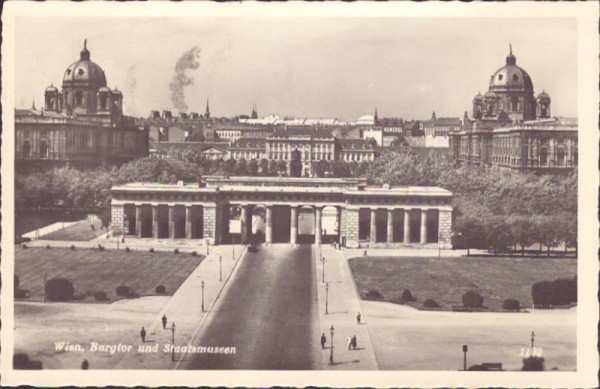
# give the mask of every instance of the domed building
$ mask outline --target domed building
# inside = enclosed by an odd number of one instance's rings
[[[61,91],[52,84],[44,91],[44,105],[42,109],[17,109],[15,113],[16,147],[16,169],[21,170],[41,170],[67,164],[80,168],[95,167],[101,164],[117,164],[148,155],[148,130],[137,126],[134,118],[123,116],[123,95],[121,91],[109,88],[104,70],[96,63],[92,61],[86,40],[79,59],[68,66],[64,72]]]
[[[483,94],[479,93],[472,99],[473,109],[472,119],[465,111],[463,122],[463,130],[452,133],[450,137],[451,152],[455,160],[462,163],[492,164],[513,169],[555,173],[571,171],[577,164],[577,118],[551,118],[551,99],[549,94],[543,91],[536,96],[532,79],[526,71],[517,65],[517,61],[511,46],[505,65],[497,70],[491,75],[488,91]]]

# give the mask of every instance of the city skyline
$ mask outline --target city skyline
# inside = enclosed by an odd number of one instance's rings
[[[178,112],[171,99],[169,85],[173,78],[175,64],[184,53],[197,46],[200,50],[198,68],[186,72],[195,82],[183,89],[189,111],[203,113],[208,98],[213,116],[233,116],[250,113],[254,104],[260,116],[270,115],[337,119],[351,121],[378,108],[379,117],[402,117],[408,119],[427,119],[434,110],[438,116],[461,117],[466,109],[471,115],[471,100],[477,93],[486,91],[491,74],[503,65],[511,43],[519,65],[531,75],[536,95],[544,90],[553,97],[553,116],[577,116],[577,23],[569,19],[469,19],[351,18],[231,18],[200,19],[182,18],[139,18],[117,19],[61,18],[50,24],[28,17],[17,22],[16,79],[15,107],[41,106],[44,89],[50,85],[61,86],[64,69],[78,58],[85,38],[93,60],[103,68],[110,86],[119,88],[124,94],[124,112],[133,116],[148,116],[151,110],[170,110]]]

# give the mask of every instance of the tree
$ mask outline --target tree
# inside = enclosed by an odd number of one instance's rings
[[[230,159],[225,160],[223,164],[221,164],[221,168],[224,175],[230,176],[235,174],[235,170],[237,166],[236,160],[232,158],[228,158]]]
[[[457,220],[453,238],[453,247],[458,248],[467,249],[467,255],[470,255],[470,248],[487,248],[487,238],[483,224],[480,218],[474,217],[462,217]]]
[[[256,159],[253,159],[249,161],[247,165],[247,169],[248,175],[253,176],[257,176],[258,174],[259,167],[258,163]]]
[[[282,160],[278,160],[280,161],[277,161],[277,172],[282,175],[286,175],[287,173],[287,166],[286,161]]]
[[[317,177],[324,177],[325,173],[328,169],[328,165],[326,161],[322,160],[320,160],[312,162],[312,169],[314,173]]]
[[[534,225],[529,217],[517,215],[513,215],[509,220],[509,224],[512,235],[515,242],[521,246],[521,252],[523,256],[525,248],[535,243],[533,231],[534,229]]]
[[[544,358],[531,356],[532,357],[524,358],[523,361],[523,365],[521,370],[524,371],[544,371]]]
[[[277,161],[273,160],[269,160],[268,170],[270,176],[277,176],[278,169],[277,168]]]
[[[292,158],[290,164],[290,176],[293,177],[301,177],[302,173],[302,171],[301,152],[296,149],[292,151],[291,156]]]
[[[260,173],[261,175],[266,176],[269,174],[269,162],[267,159],[263,158],[262,158],[259,163],[259,167]]]
[[[242,158],[237,161],[235,169],[235,174],[240,176],[244,176],[248,174],[247,163],[245,159],[243,158]]]

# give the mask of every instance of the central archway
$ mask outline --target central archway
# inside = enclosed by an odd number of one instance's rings
[[[297,242],[300,244],[311,244],[315,242],[315,212],[312,206],[306,205],[298,208],[298,235]]]

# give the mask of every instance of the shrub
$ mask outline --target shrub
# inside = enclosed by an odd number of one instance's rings
[[[45,287],[45,291],[46,299],[50,301],[63,301],[61,302],[72,300],[74,292],[74,288],[72,282],[67,279],[63,278],[54,278],[47,281]]]
[[[577,302],[577,282],[576,277],[572,279],[558,279],[554,281],[543,281],[535,283],[532,287],[532,295],[534,306],[566,305],[573,302]]]
[[[137,297],[137,295],[133,289],[127,286],[121,285],[116,288],[116,295],[128,298],[132,298]]]
[[[105,247],[101,245],[99,245],[99,251],[104,251],[105,249]]]
[[[175,254],[179,254],[179,249],[177,248],[175,248],[174,251]]]
[[[94,293],[94,297],[96,301],[107,301],[108,299],[106,292],[102,291],[98,291]]]
[[[376,300],[379,299],[383,299],[383,297],[379,291],[375,290],[369,290],[366,294],[366,298],[368,299],[372,299]]]
[[[125,250],[126,252],[130,252],[132,250],[128,247],[126,247]]]
[[[433,299],[428,299],[426,300],[425,300],[423,305],[428,308],[439,308],[439,304]]]
[[[155,287],[155,292],[158,294],[162,294],[166,293],[166,289],[164,285],[159,285]]]
[[[195,257],[196,256],[198,255],[197,251],[194,251],[190,254]]]
[[[30,297],[30,292],[29,290],[19,289],[17,290],[15,290],[15,292],[14,297],[18,299],[25,299]]]
[[[77,248],[73,245],[71,245],[70,248],[71,250],[75,250]]]
[[[505,310],[509,310],[516,311],[520,310],[520,303],[518,300],[514,299],[505,299],[503,303],[503,309]]]
[[[544,371],[544,358],[540,357],[535,357],[531,356],[533,357],[525,358],[523,360],[523,365],[521,370],[524,371]]]
[[[16,370],[42,370],[42,363],[39,361],[30,360],[27,354],[20,353],[13,355],[13,368]]]
[[[23,243],[21,246],[21,248],[26,249],[29,247],[27,245]]]
[[[404,290],[403,291],[400,298],[400,300],[403,302],[411,302],[416,301],[416,299],[408,289]]]
[[[20,282],[19,278],[17,274],[14,274],[14,290],[17,291],[19,286]]]
[[[51,249],[51,247],[48,243],[45,247],[47,248],[45,249]]]
[[[471,308],[482,308],[484,299],[483,298],[480,294],[474,291],[467,291],[462,297],[463,306]]]
[[[150,248],[149,251],[150,253],[154,253],[155,252],[154,248]]]

